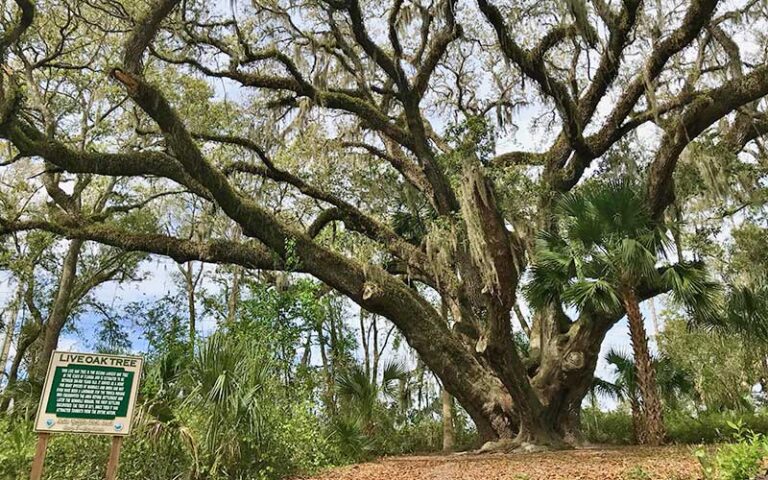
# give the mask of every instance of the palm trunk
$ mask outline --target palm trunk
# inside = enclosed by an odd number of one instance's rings
[[[453,450],[455,446],[455,433],[453,419],[453,399],[450,394],[444,389],[442,389],[441,397],[442,403],[442,415],[443,437],[443,444],[442,449],[447,452]]]
[[[647,441],[645,429],[646,422],[642,408],[638,399],[636,398],[630,398],[630,406],[632,418],[633,432],[634,441],[638,444],[643,444]]]
[[[634,288],[625,288],[622,293],[622,298],[627,314],[631,340],[635,360],[637,381],[641,397],[644,419],[644,436],[640,440],[651,445],[659,445],[663,443],[666,432],[663,421],[663,412],[653,365],[648,345],[648,340],[642,315],[639,308],[639,304]]]

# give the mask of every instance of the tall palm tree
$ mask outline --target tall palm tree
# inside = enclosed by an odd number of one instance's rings
[[[640,395],[636,378],[636,365],[631,355],[621,350],[611,349],[605,356],[606,362],[613,367],[616,377],[612,382],[598,377],[593,379],[592,389],[594,393],[613,398],[629,405],[632,416],[635,440],[639,443],[643,443],[644,431]],[[687,373],[676,366],[668,357],[663,356],[658,358],[653,358],[652,362],[658,383],[659,393],[668,407],[673,408],[678,404],[681,398],[694,392],[693,384]]]
[[[668,227],[652,217],[643,190],[629,181],[617,181],[605,184],[589,184],[560,198],[556,207],[556,233],[544,232],[538,239],[533,261],[531,281],[526,285],[526,294],[530,303],[536,307],[543,307],[554,302],[562,302],[583,311],[619,312],[623,309],[627,315],[641,405],[642,423],[645,427],[641,441],[654,445],[662,443],[665,435],[661,402],[640,306],[640,291],[645,288],[670,289],[677,300],[696,309],[711,309],[713,284],[708,281],[700,265],[682,262],[670,265],[665,255],[671,244]]]

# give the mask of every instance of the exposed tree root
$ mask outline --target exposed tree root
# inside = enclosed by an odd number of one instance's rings
[[[501,439],[487,442],[479,449],[472,452],[476,454],[503,453],[529,453],[551,451],[569,449],[574,447],[562,441],[540,442],[535,441],[527,437],[523,438],[519,436],[514,439]]]

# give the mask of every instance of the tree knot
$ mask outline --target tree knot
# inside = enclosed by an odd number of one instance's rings
[[[363,300],[368,300],[375,297],[380,296],[383,292],[380,286],[370,281],[366,281],[363,286],[362,296]]]
[[[119,82],[124,85],[127,91],[130,96],[134,96],[139,93],[140,83],[131,73],[126,72],[119,68],[115,68],[110,72],[110,76]]]

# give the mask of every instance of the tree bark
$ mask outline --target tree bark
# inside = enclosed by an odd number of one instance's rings
[[[656,380],[655,372],[648,344],[648,340],[636,293],[633,288],[625,288],[622,292],[622,298],[627,314],[633,351],[635,360],[636,376],[641,397],[643,417],[645,421],[644,428],[640,440],[645,443],[652,445],[659,445],[663,443],[666,434],[663,419],[663,410]]]
[[[334,394],[334,373],[332,365],[327,352],[327,345],[326,338],[323,331],[323,325],[321,321],[317,323],[316,330],[320,355],[324,374],[325,386],[325,391],[323,397],[326,409],[331,416],[336,414],[336,404]]]
[[[531,329],[522,311],[519,306],[519,303],[516,302],[514,305],[514,311],[522,330],[530,340],[531,333]]]
[[[369,332],[366,330],[365,319],[365,311],[361,307],[359,317],[360,333],[361,341],[363,349],[363,361],[366,377],[370,379],[371,377],[371,366],[369,346],[368,337]]]
[[[72,293],[77,274],[77,266],[84,241],[77,239],[70,241],[59,278],[59,283],[56,295],[49,314],[41,332],[42,340],[41,349],[30,370],[30,379],[37,381],[42,381],[46,374],[49,362],[53,352],[57,348],[61,332],[66,324],[72,309]]]
[[[19,307],[22,301],[23,289],[21,285],[19,285],[18,292],[8,312],[8,320],[5,325],[5,335],[1,350],[0,351],[0,376],[6,376],[6,368],[9,356],[11,346],[13,342],[17,318],[19,311]]]
[[[194,350],[196,335],[196,300],[195,295],[196,281],[193,269],[193,262],[187,262],[182,271],[184,277],[186,294],[187,294],[188,313],[189,319],[188,323],[189,329],[189,337],[190,349]]]
[[[453,408],[453,399],[448,391],[443,388],[441,393],[442,409],[443,440],[442,449],[447,452],[452,451],[455,447],[455,434]]]
[[[227,314],[226,319],[227,323],[231,325],[235,322],[240,298],[240,284],[243,273],[243,267],[239,266],[235,266],[233,269],[231,285],[227,301]]]
[[[374,383],[376,383],[378,378],[379,366],[380,358],[379,343],[378,334],[379,336],[378,327],[378,320],[376,316],[371,316],[371,324],[372,344],[370,347],[372,350],[372,360],[371,377]]]
[[[647,441],[645,424],[646,426],[646,421],[642,407],[638,399],[633,396],[630,400],[630,406],[632,418],[633,436],[635,443],[640,444],[645,444]]]

